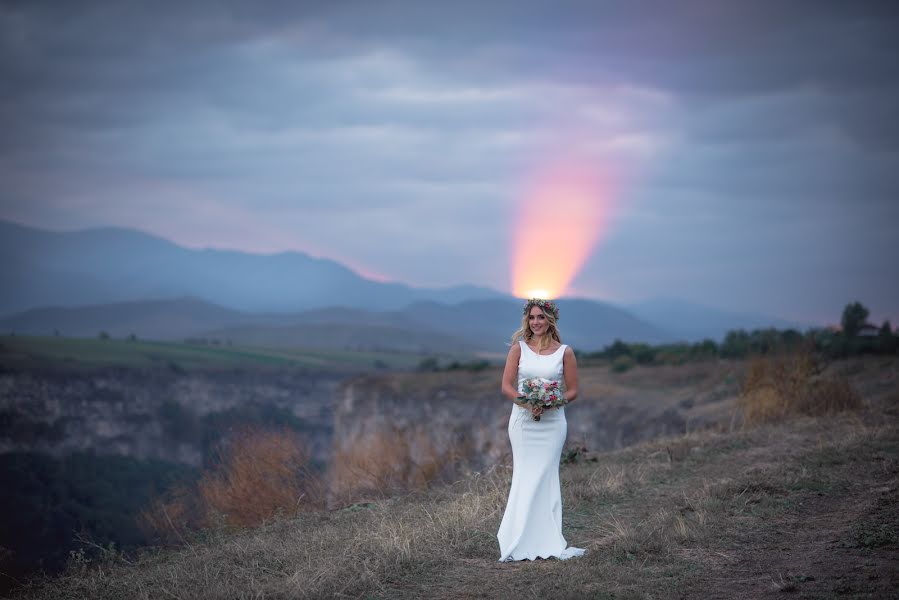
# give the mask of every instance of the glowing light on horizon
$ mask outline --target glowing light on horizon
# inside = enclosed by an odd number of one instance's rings
[[[599,240],[608,222],[611,189],[595,170],[582,165],[567,164],[549,167],[539,175],[525,195],[514,223],[512,258],[512,291],[518,297],[556,298],[563,295]]]
[[[550,298],[551,296],[549,291],[544,289],[534,289],[527,292],[526,296],[529,298]]]

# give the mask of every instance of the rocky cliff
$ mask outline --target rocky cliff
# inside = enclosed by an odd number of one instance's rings
[[[303,431],[317,459],[324,461],[329,453],[332,428],[332,398],[341,378],[337,375],[313,374],[297,370],[236,370],[188,373],[167,369],[144,370],[117,368],[101,368],[94,370],[26,370],[0,373],[0,453],[14,451],[33,451],[59,456],[87,450],[102,454],[157,459],[197,466],[201,465],[206,451],[219,436],[231,428],[253,424],[282,425]]]
[[[376,438],[403,441],[413,456],[429,451],[438,456],[470,459],[473,468],[481,468],[498,462],[511,451],[506,430],[512,405],[499,394],[501,372],[498,368],[475,372],[412,373],[357,377],[344,383],[338,388],[334,419],[334,449],[345,454],[354,446]],[[569,430],[568,444],[583,445],[592,450],[607,450],[623,447],[640,441],[728,421],[738,390],[739,372],[743,366],[721,362],[675,367],[638,368],[623,374],[611,373],[607,366],[582,366],[579,399],[566,409]]]
[[[232,428],[254,424],[287,426],[304,433],[318,461],[328,463],[335,452],[344,452],[376,436],[402,436],[412,454],[429,451],[445,458],[450,450],[461,451],[475,468],[498,462],[510,449],[506,432],[511,406],[499,393],[500,370],[494,368],[476,372],[396,373],[352,376],[289,370],[230,370],[186,373],[168,369],[145,370],[110,368],[65,372],[57,370],[5,372],[0,375],[0,452],[33,451],[59,456],[77,451],[165,460],[199,467],[212,442]],[[738,366],[714,363],[695,366],[639,368],[623,374],[611,373],[606,366],[581,367],[581,397],[567,409],[570,443],[582,444],[593,450],[606,450],[727,420],[737,391]]]

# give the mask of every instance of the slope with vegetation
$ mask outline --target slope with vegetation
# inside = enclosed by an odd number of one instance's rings
[[[326,510],[295,504],[267,514],[260,524],[231,523],[223,512],[198,532],[180,534],[175,545],[128,558],[113,552],[74,555],[65,574],[20,589],[22,597],[158,598],[313,598],[333,596],[367,598],[479,598],[532,596],[558,598],[717,598],[780,597],[785,592],[809,598],[890,596],[899,584],[899,397],[896,384],[899,365],[894,358],[869,357],[833,363],[822,368],[804,359],[768,359],[750,366],[741,398],[743,421],[598,455],[574,446],[565,451],[562,469],[566,539],[589,550],[582,559],[499,564],[495,536],[511,477],[508,463],[462,477],[451,484]],[[239,484],[238,470],[220,472],[218,492],[224,491],[230,473]]]

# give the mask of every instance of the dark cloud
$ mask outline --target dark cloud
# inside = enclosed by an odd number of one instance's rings
[[[578,280],[579,289],[622,296],[682,294],[744,309],[757,308],[796,317],[814,303],[796,289],[820,289],[816,301],[833,304],[839,291],[810,279],[845,275],[860,289],[870,289],[890,311],[899,311],[899,292],[881,276],[899,249],[893,235],[899,183],[899,23],[894,3],[881,2],[523,2],[214,2],[209,0],[164,6],[148,2],[0,2],[0,216],[60,228],[150,222],[155,232],[188,242],[270,249],[269,243],[315,250],[418,284],[472,283],[505,286],[508,218],[532,170],[568,152],[622,173],[620,213],[608,240]],[[157,217],[160,205],[182,213],[177,226]],[[261,238],[235,234],[248,221]],[[603,261],[609,252],[620,269]]]

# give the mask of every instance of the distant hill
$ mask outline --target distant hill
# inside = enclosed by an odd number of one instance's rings
[[[324,323],[320,324],[304,323],[295,325],[275,326],[237,326],[207,332],[203,335],[214,339],[228,340],[238,344],[270,348],[312,348],[337,350],[403,352],[423,354],[441,354],[474,353],[485,349],[476,342],[425,329],[373,324]]]
[[[708,338],[721,342],[728,331],[736,329],[752,330],[773,327],[780,329],[792,328],[803,331],[813,325],[794,322],[767,315],[726,311],[671,298],[658,298],[646,301],[627,305],[624,308],[640,319],[664,329],[680,339],[690,341],[697,341]]]
[[[190,338],[230,341],[236,344],[277,347],[424,352],[462,352],[480,350],[476,345],[421,327],[407,327],[402,319],[379,318],[378,313],[358,311],[359,317],[339,319],[354,313],[351,309],[334,309],[292,314],[252,314],[232,310],[194,298],[171,300],[141,301],[79,307],[54,307],[31,310],[0,320],[0,331],[34,335],[60,335],[66,337],[95,337],[102,331],[115,338],[124,338],[133,334],[142,339],[178,341]]]
[[[67,337],[96,337],[101,330],[118,339],[133,334],[143,338],[162,340],[176,340],[197,335],[213,329],[240,324],[261,323],[268,322],[267,318],[243,313],[192,298],[183,298],[172,300],[140,301],[73,307],[49,307],[29,310],[0,320],[0,331],[34,335],[59,335]]]
[[[413,321],[439,331],[450,332],[467,339],[477,340],[495,350],[504,351],[512,333],[521,325],[522,313],[522,300],[474,300],[452,305],[445,305],[434,303],[415,303],[403,311]],[[660,342],[672,340],[672,336],[663,330],[640,320],[624,310],[604,302],[575,299],[561,299],[557,301],[560,311],[559,328],[566,344],[581,350],[598,350],[618,339],[629,341]]]
[[[182,298],[174,300],[140,301],[78,307],[60,307],[29,310],[0,320],[0,331],[23,334],[95,337],[101,330],[118,339],[133,334],[143,339],[178,340],[189,338],[211,338],[256,346],[423,352],[430,353],[480,351],[504,353],[511,335],[521,324],[521,300],[475,300],[452,304],[418,302],[398,311],[374,311],[340,307],[282,314],[255,314],[232,310],[194,298]],[[624,310],[602,302],[564,299],[559,301],[563,341],[580,350],[598,350],[617,339],[629,341],[661,342],[671,340],[671,335],[632,316]]]
[[[398,283],[384,283],[366,279],[338,262],[294,252],[265,255],[223,250],[193,250],[136,230],[107,228],[68,232],[50,232],[0,220],[0,286],[4,291],[0,299],[0,315],[46,306],[78,306],[154,299],[200,298],[235,309],[250,312],[293,312],[339,304],[374,310],[398,309],[420,300],[456,303],[464,300],[507,297],[496,290],[468,285],[437,289],[416,288]]]
[[[284,329],[304,324],[328,325],[312,338],[329,347],[378,345],[380,337],[405,336],[407,343],[420,335],[454,348],[473,347],[503,351],[510,334],[518,327],[517,313],[521,301],[491,289],[469,285],[430,289],[366,279],[338,262],[295,252],[265,255],[226,250],[190,249],[133,229],[103,228],[69,232],[51,232],[0,220],[0,316],[0,328],[51,335],[55,329],[63,335],[92,336],[102,329],[113,335],[134,334],[155,339],[175,339],[203,335],[229,336],[277,346],[310,336],[284,333]],[[584,350],[598,349],[617,339],[655,343],[678,340],[722,339],[728,330],[769,327],[806,329],[803,325],[768,316],[723,311],[678,300],[662,298],[625,306],[590,300],[560,300],[564,315],[560,324],[567,343]],[[415,347],[431,346],[423,341]]]
[[[328,348],[376,347],[384,337],[406,338],[390,344],[422,349],[435,344],[458,350],[473,348],[503,351],[510,334],[517,328],[520,301],[491,289],[468,285],[439,289],[416,288],[399,283],[384,283],[364,278],[342,264],[296,252],[264,255],[225,250],[192,250],[134,229],[104,228],[70,232],[50,232],[0,220],[0,313],[9,317],[0,321],[2,329],[45,334],[93,336],[102,329],[115,336],[133,333],[142,337],[171,340],[204,335],[227,337],[240,341],[280,346],[309,338]],[[617,339],[655,343],[678,340],[722,339],[728,330],[770,327],[804,329],[808,326],[764,315],[729,312],[674,299],[660,298],[625,306],[590,300],[560,300],[563,316],[560,325],[567,343],[584,350],[598,349]],[[326,326],[310,329],[304,335],[300,324]]]

